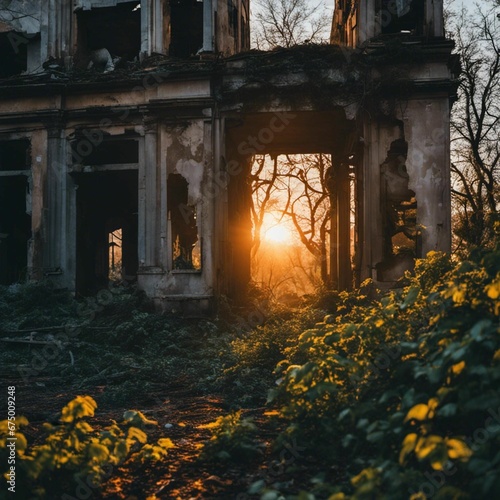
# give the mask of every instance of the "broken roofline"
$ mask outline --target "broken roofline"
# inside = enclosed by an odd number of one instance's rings
[[[337,76],[326,80],[341,82],[352,82],[361,79],[363,73],[370,72],[374,68],[396,64],[402,67],[423,64],[430,62],[445,62],[451,64],[450,54],[454,46],[453,42],[446,39],[434,40],[430,43],[405,37],[403,40],[393,37],[389,46],[376,40],[358,49],[354,49],[337,45],[320,45],[308,44],[268,51],[251,51],[226,58],[221,57],[213,60],[182,60],[165,58],[154,68],[150,70],[138,69],[134,72],[118,70],[104,74],[95,72],[74,70],[66,71],[58,67],[57,70],[48,69],[42,74],[27,75],[12,77],[0,81],[3,97],[12,97],[9,91],[16,96],[28,87],[28,91],[43,94],[52,89],[57,91],[62,88],[73,91],[111,88],[117,90],[140,86],[147,89],[153,79],[157,84],[171,80],[204,79],[218,76],[243,75],[250,80],[254,77],[262,79],[271,75],[278,75],[284,72],[297,73],[301,70],[315,79],[329,71],[334,70],[338,71]],[[411,75],[405,78],[399,73],[399,80],[412,80]],[[143,66],[148,64],[149,58],[144,61]]]

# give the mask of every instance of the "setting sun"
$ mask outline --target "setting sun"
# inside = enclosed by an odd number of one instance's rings
[[[269,242],[278,243],[290,243],[292,236],[290,230],[286,227],[282,225],[275,225],[265,230],[263,235],[263,239]]]
[[[263,225],[261,229],[262,240],[269,243],[290,244],[293,239],[293,233],[286,223],[277,221],[279,220],[271,213],[265,214]]]

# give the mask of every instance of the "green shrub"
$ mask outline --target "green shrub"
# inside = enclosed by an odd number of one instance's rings
[[[432,253],[417,263],[414,277],[407,275],[408,286],[401,291],[391,293],[367,306],[365,297],[347,307],[345,314],[328,317],[300,335],[293,357],[281,361],[275,369],[281,383],[269,393],[269,400],[279,406],[282,417],[289,420],[287,435],[294,434],[310,447],[309,451],[321,456],[326,469],[340,461],[348,464],[347,470],[350,480],[332,485],[333,499],[368,499],[411,500],[464,498],[485,499],[500,498],[500,393],[498,384],[500,379],[500,247],[492,251],[476,253],[473,259],[454,265],[444,254]],[[295,362],[299,353],[305,358],[301,364]]]
[[[16,435],[17,439],[16,446],[18,455],[17,466],[16,492],[20,498],[53,498],[64,493],[67,498],[74,498],[69,495],[81,488],[98,490],[101,482],[112,474],[114,469],[126,460],[135,460],[142,462],[149,460],[159,460],[167,456],[167,450],[174,446],[169,439],[161,439],[155,444],[147,444],[147,436],[142,429],[145,425],[156,425],[156,422],[146,419],[142,413],[135,411],[124,412],[124,421],[120,426],[115,422],[100,431],[95,430],[85,419],[93,416],[97,405],[90,396],[78,396],[63,408],[58,424],[45,423],[44,428],[46,435],[43,442],[29,447],[26,438],[19,430]],[[9,430],[8,421],[1,421],[0,426],[0,454],[7,453],[6,445],[8,441]],[[16,424],[20,427],[28,425],[26,419],[18,416]],[[7,458],[2,456],[2,467],[6,466]],[[7,470],[1,470],[3,476],[7,476]]]
[[[228,415],[219,417],[213,422],[200,426],[203,429],[210,429],[212,433],[211,439],[205,443],[202,451],[201,458],[207,460],[212,460],[216,459],[226,461],[230,460],[245,461],[251,460],[261,453],[261,448],[255,437],[256,431],[256,427],[250,418],[241,418],[241,412],[237,411]]]

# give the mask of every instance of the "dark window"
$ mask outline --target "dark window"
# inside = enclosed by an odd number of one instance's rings
[[[6,171],[29,170],[31,167],[31,151],[29,139],[20,139],[18,140],[12,140],[0,142],[0,171]]]
[[[72,142],[72,155],[74,164],[87,165],[98,165],[127,164],[138,163],[139,159],[139,152],[138,141],[133,139],[125,139],[103,138],[102,132],[96,131],[87,131]]]
[[[135,280],[138,267],[138,176],[135,170],[126,171],[82,173],[74,175],[77,186],[77,216],[76,283],[77,293],[83,295],[94,295],[99,289],[108,287],[110,281]]]
[[[185,58],[196,55],[203,45],[203,3],[196,0],[171,0],[171,39],[169,51],[169,55],[175,57]]]
[[[86,66],[90,60],[92,52],[104,48],[108,50],[112,57],[119,57],[129,61],[138,56],[141,48],[141,17],[140,2],[135,1],[118,4],[114,7],[95,8],[88,11],[82,11],[77,12],[78,34],[78,45],[77,62],[82,66]]]
[[[28,244],[31,237],[31,215],[27,213],[29,209],[27,199],[30,191],[27,176],[18,175],[13,176],[0,176],[0,285],[7,285],[27,279]]]
[[[167,206],[170,229],[172,250],[172,263],[173,269],[196,270],[201,269],[201,265],[200,244],[198,236],[197,219],[196,207],[192,205],[188,205],[188,183],[182,175],[176,174],[169,174],[167,182]]]
[[[379,7],[379,16],[383,34],[394,34],[403,32],[407,32],[419,35],[423,33],[424,15],[425,0],[381,0]]]
[[[13,31],[6,33],[0,33],[0,78],[5,78],[19,74],[27,70],[27,49],[28,41],[26,37],[19,33]]]

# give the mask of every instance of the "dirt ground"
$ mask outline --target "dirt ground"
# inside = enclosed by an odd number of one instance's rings
[[[139,500],[148,498],[188,500],[203,499],[230,499],[243,500],[260,497],[247,493],[249,486],[260,479],[271,485],[277,482],[296,491],[301,482],[300,465],[292,475],[284,466],[293,463],[299,454],[291,447],[278,454],[271,452],[271,444],[278,432],[275,425],[269,425],[269,418],[263,414],[269,409],[261,408],[242,410],[242,417],[251,417],[258,428],[258,439],[265,445],[262,455],[252,462],[242,464],[219,461],[203,461],[199,459],[200,450],[211,435],[210,429],[200,427],[229,412],[229,405],[222,395],[199,395],[185,383],[178,381],[168,387],[158,384],[146,395],[139,394],[124,407],[116,405],[102,397],[106,389],[105,385],[77,388],[65,387],[63,379],[45,377],[33,378],[27,383],[20,378],[3,376],[3,385],[16,386],[17,414],[26,416],[30,423],[24,432],[30,444],[39,442],[43,438],[42,425],[45,421],[56,423],[62,407],[77,395],[91,395],[98,404],[95,416],[89,422],[96,430],[110,424],[112,419],[121,422],[124,411],[135,408],[158,422],[158,426],[147,426],[148,442],[153,442],[162,437],[170,438],[175,446],[163,461],[141,465],[125,463],[114,470],[99,492],[86,488],[72,494],[76,498],[114,499]]]

